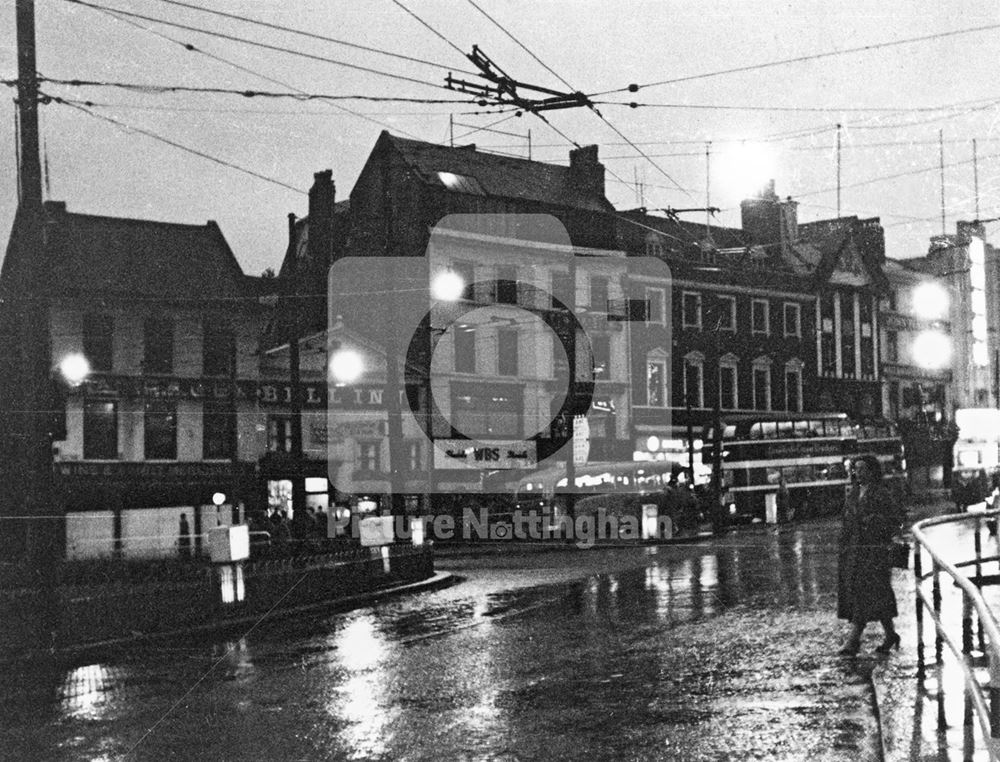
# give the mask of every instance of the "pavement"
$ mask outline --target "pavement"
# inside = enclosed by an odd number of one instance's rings
[[[887,762],[899,762],[913,760],[944,762],[990,759],[987,747],[974,716],[967,711],[962,670],[945,644],[942,665],[936,665],[934,659],[934,623],[927,614],[924,620],[924,653],[926,668],[924,681],[918,679],[918,643],[916,613],[916,587],[911,558],[911,570],[894,570],[894,585],[899,611],[896,626],[901,638],[901,648],[887,657],[859,656],[860,660],[873,659],[872,679],[879,722],[883,759]],[[929,530],[928,535],[936,548],[945,550],[950,560],[967,560],[973,556],[973,531],[967,526],[946,526]],[[942,587],[942,619],[951,625],[948,631],[960,638],[961,596],[952,583],[944,583]],[[913,507],[911,521],[953,512],[954,504],[940,500]],[[987,538],[983,529],[985,555],[996,555],[996,540]],[[880,627],[870,627],[868,650],[881,638]],[[996,588],[984,591],[988,604],[1000,604]]]

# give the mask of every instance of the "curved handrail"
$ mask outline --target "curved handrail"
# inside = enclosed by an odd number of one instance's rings
[[[1000,517],[1000,509],[981,512],[933,517],[917,522],[910,529],[916,542],[914,570],[917,596],[929,609],[937,631],[959,663],[989,749],[991,759],[1000,760],[1000,731],[995,722],[1000,706],[1000,624],[993,612],[985,602],[978,587],[959,571],[959,568],[986,561],[979,553],[978,541],[976,559],[955,564],[947,561],[935,550],[925,532],[927,528],[948,524],[975,522],[975,531],[979,531],[984,520],[993,517]],[[988,662],[990,702],[988,706],[981,686],[964,656],[963,649],[945,629],[936,606],[927,600],[920,582],[937,575],[938,569],[948,574],[963,593],[963,611],[967,611],[970,604],[975,609],[985,636]],[[921,576],[921,559],[916,555],[925,550],[933,562],[934,571]],[[921,665],[923,643],[918,646]]]

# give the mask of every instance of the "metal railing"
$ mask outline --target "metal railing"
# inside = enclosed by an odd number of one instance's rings
[[[995,615],[984,600],[981,591],[984,585],[1000,584],[1000,573],[985,576],[982,568],[987,564],[1000,562],[1000,555],[983,557],[982,530],[987,520],[997,521],[1000,509],[976,513],[941,516],[920,521],[913,525],[912,533],[916,542],[913,563],[916,598],[916,616],[918,647],[917,677],[923,687],[926,673],[924,650],[924,611],[928,612],[934,623],[934,660],[939,669],[943,664],[943,652],[946,645],[963,673],[966,701],[964,720],[967,727],[972,725],[974,712],[979,722],[990,759],[1000,761],[1000,626]],[[972,524],[974,557],[954,564],[945,560],[925,533],[926,529],[946,524]],[[953,620],[942,618],[943,603],[941,581],[944,575],[950,576],[962,597],[962,613],[960,641],[953,629]],[[938,718],[939,730],[945,727],[943,686],[938,680]],[[984,689],[977,672],[985,665],[989,676]],[[923,571],[925,553],[930,560],[930,572]],[[973,573],[971,578],[962,572],[970,567]],[[926,588],[928,579],[931,587],[929,596]]]

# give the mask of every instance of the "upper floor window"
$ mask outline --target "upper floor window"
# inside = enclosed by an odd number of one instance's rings
[[[801,412],[803,408],[802,399],[802,375],[803,365],[800,360],[795,359],[788,361],[785,365],[785,410],[793,412]]]
[[[496,302],[504,304],[518,304],[517,268],[514,266],[506,265],[498,268],[497,274],[496,297]]]
[[[359,452],[359,471],[369,473],[376,473],[381,471],[381,442],[377,441],[358,442]]]
[[[653,257],[662,257],[664,252],[662,244],[658,235],[651,233],[646,239],[646,256]]]
[[[593,377],[596,379],[605,379],[610,378],[610,337],[605,334],[596,334],[590,337],[590,342],[593,355]]]
[[[455,327],[454,334],[454,367],[456,372],[465,373],[474,373],[476,369],[475,338],[476,333],[473,327],[460,325]]]
[[[769,313],[769,302],[765,299],[754,299],[752,302],[752,333],[770,334]]]
[[[735,409],[739,407],[738,382],[738,359],[731,355],[727,355],[720,359],[719,370],[719,403],[721,409]]]
[[[86,313],[83,317],[83,352],[88,361],[91,370],[97,372],[111,372],[113,367],[113,344],[114,318],[110,315],[95,313]]]
[[[168,374],[173,372],[173,351],[174,329],[173,320],[169,317],[157,317],[147,317],[144,322],[144,348],[143,371],[149,374]]]
[[[145,404],[144,427],[144,454],[146,459],[168,459],[172,460],[177,458],[177,414],[176,403],[159,400],[151,400]]]
[[[235,368],[235,334],[231,327],[210,319],[206,319],[203,324],[203,376],[230,376]]]
[[[646,315],[646,322],[650,324],[666,325],[666,313],[666,303],[665,290],[661,288],[651,288],[647,287],[645,290],[645,296],[647,308]]]
[[[801,306],[796,303],[791,303],[785,302],[783,309],[784,325],[783,330],[784,336],[801,337]]]
[[[753,390],[754,408],[758,410],[771,410],[772,406],[771,371],[771,360],[767,357],[758,357],[753,364]]]
[[[647,403],[649,406],[660,407],[666,406],[666,361],[655,356],[647,358],[646,375]]]
[[[235,412],[231,402],[209,400],[203,403],[202,429],[203,439],[203,459],[228,459],[234,457],[236,440],[235,431]]]
[[[439,180],[448,190],[463,193],[474,195],[485,195],[483,190],[477,179],[473,177],[449,172],[439,171],[437,174]]]
[[[451,263],[449,268],[458,278],[463,285],[461,298],[465,300],[472,300],[474,297],[474,268],[472,264],[468,262],[456,261]]]
[[[683,292],[682,297],[682,326],[686,328],[700,328],[702,324],[701,294],[694,292]]]
[[[737,326],[736,305],[736,296],[721,295],[717,297],[717,330],[735,331]]]
[[[498,339],[497,369],[499,375],[517,376],[518,372],[518,333],[516,328],[500,328],[497,335]]]
[[[116,459],[118,455],[117,402],[101,400],[85,400],[84,405],[83,432],[83,459]]]
[[[608,310],[609,287],[608,278],[600,275],[592,275],[590,278],[590,302],[589,304],[591,311],[605,314]]]
[[[559,308],[559,302],[566,307],[571,306],[575,301],[575,295],[573,291],[573,286],[569,273],[556,271],[551,274],[551,295],[553,308]]]
[[[290,453],[292,448],[292,420],[290,416],[272,415],[267,418],[268,448],[268,452]]]
[[[703,374],[704,358],[699,352],[692,352],[684,357],[684,385],[685,405],[692,407],[704,407],[703,382]]]

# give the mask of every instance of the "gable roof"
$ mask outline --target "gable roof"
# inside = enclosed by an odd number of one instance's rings
[[[385,141],[395,149],[406,163],[425,184],[456,192],[484,194],[488,196],[531,201],[596,211],[613,211],[613,207],[603,194],[582,186],[573,179],[570,167],[476,151],[475,146],[449,147],[402,138],[383,132],[378,142]],[[459,176],[449,186],[438,175],[442,172]]]
[[[117,295],[121,297],[156,297],[168,300],[224,300],[254,292],[257,284],[245,277],[221,231],[213,220],[201,225],[194,225],[80,214],[67,212],[64,204],[50,203],[45,208],[52,292],[67,294]]]
[[[820,256],[813,273],[813,288],[818,289],[830,283],[835,274],[840,268],[846,254],[857,257],[870,283],[879,291],[884,291],[888,286],[888,280],[881,266],[884,255],[884,238],[877,218],[862,220],[855,216],[799,224],[799,236],[815,248]]]

